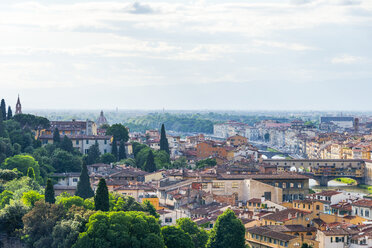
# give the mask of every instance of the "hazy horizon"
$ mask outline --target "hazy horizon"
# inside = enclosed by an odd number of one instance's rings
[[[250,1],[234,0],[230,1],[214,0],[187,1],[153,0],[143,1],[53,0],[3,0],[0,4],[0,30],[3,35],[0,41],[0,77],[1,96],[14,108],[18,93],[24,109],[100,109],[163,110],[222,110],[253,111],[258,110],[281,111],[369,111],[372,88],[372,0],[254,0]]]

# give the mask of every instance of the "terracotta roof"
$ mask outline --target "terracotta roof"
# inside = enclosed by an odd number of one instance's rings
[[[372,200],[364,199],[360,200],[359,200],[352,203],[353,206],[367,207],[371,208],[372,206]]]
[[[263,219],[271,220],[275,221],[282,222],[289,220],[294,219],[302,215],[306,215],[310,213],[308,212],[307,212],[295,209],[286,209],[263,217]]]
[[[315,195],[326,196],[331,196],[339,194],[343,193],[342,192],[333,190],[327,190],[329,191],[324,191],[317,193],[313,194]]]
[[[289,241],[293,239],[297,238],[297,236],[287,234],[280,232],[274,231],[264,226],[262,227],[256,227],[248,228],[247,231],[248,232],[252,234],[256,234],[258,235],[276,239],[283,241]]]
[[[302,225],[267,225],[269,226],[264,226],[274,231],[283,232],[316,232],[317,230],[317,228],[313,227],[306,227]]]

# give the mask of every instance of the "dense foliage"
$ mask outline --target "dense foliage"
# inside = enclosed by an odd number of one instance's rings
[[[227,209],[223,214],[219,216],[211,232],[210,237],[207,244],[207,248],[245,248],[245,230],[244,226],[241,221],[237,218],[232,210]]]
[[[146,115],[129,119],[124,123],[130,130],[144,132],[150,129],[158,129],[162,123],[163,124],[166,125],[168,130],[176,131],[180,132],[184,132],[209,133],[213,133],[213,122],[209,120],[204,119],[198,115],[178,114],[179,115],[166,113],[164,114],[154,113]]]

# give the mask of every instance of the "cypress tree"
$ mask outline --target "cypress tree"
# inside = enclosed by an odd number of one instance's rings
[[[0,108],[0,137],[5,137],[5,130],[2,117],[2,112]]]
[[[5,101],[3,98],[1,101],[0,107],[2,114],[2,119],[5,120],[6,120],[6,106]]]
[[[118,156],[117,141],[114,135],[112,145],[112,152],[111,152],[115,157],[117,162]]]
[[[126,159],[127,158],[125,148],[125,144],[124,140],[121,140],[120,143],[119,148],[118,159],[119,161],[123,159]]]
[[[27,171],[27,176],[33,180],[35,180],[35,176],[34,169],[31,167],[29,167]]]
[[[83,165],[79,181],[77,185],[77,189],[75,195],[80,197],[84,199],[86,199],[94,196],[94,193],[92,189],[90,184],[88,171],[86,165]]]
[[[12,111],[10,106],[8,106],[7,120],[13,119],[12,118],[13,116]]]
[[[168,141],[166,135],[164,124],[162,124],[161,129],[160,146],[160,150],[166,151],[169,155],[170,154]]]
[[[107,186],[104,178],[101,178],[99,182],[95,197],[94,198],[95,204],[95,208],[98,212],[100,210],[103,211],[109,211],[109,195]]]
[[[55,202],[55,194],[53,185],[51,180],[49,179],[48,178],[47,183],[45,189],[45,202],[47,203],[54,204]]]
[[[73,146],[72,141],[65,135],[60,144],[60,148],[68,152],[72,153],[74,149]]]
[[[153,172],[156,171],[156,166],[154,160],[154,158],[152,150],[150,150],[148,154],[147,159],[145,165],[145,171],[149,172]]]
[[[58,128],[55,128],[54,132],[53,133],[53,143],[57,144],[60,143],[60,136]]]
[[[87,165],[89,165],[97,163],[100,161],[100,157],[101,153],[100,152],[98,143],[96,142],[95,144],[91,146],[88,150],[88,154],[86,162],[87,162]]]

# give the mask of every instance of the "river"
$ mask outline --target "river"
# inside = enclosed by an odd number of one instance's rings
[[[360,193],[368,195],[369,193],[367,189],[363,189],[356,186],[351,186],[341,182],[335,181],[330,181],[328,182],[328,186],[319,186],[315,180],[311,179],[310,178],[309,183],[310,188],[317,192],[319,192],[323,190],[335,190],[337,189],[348,192]]]

